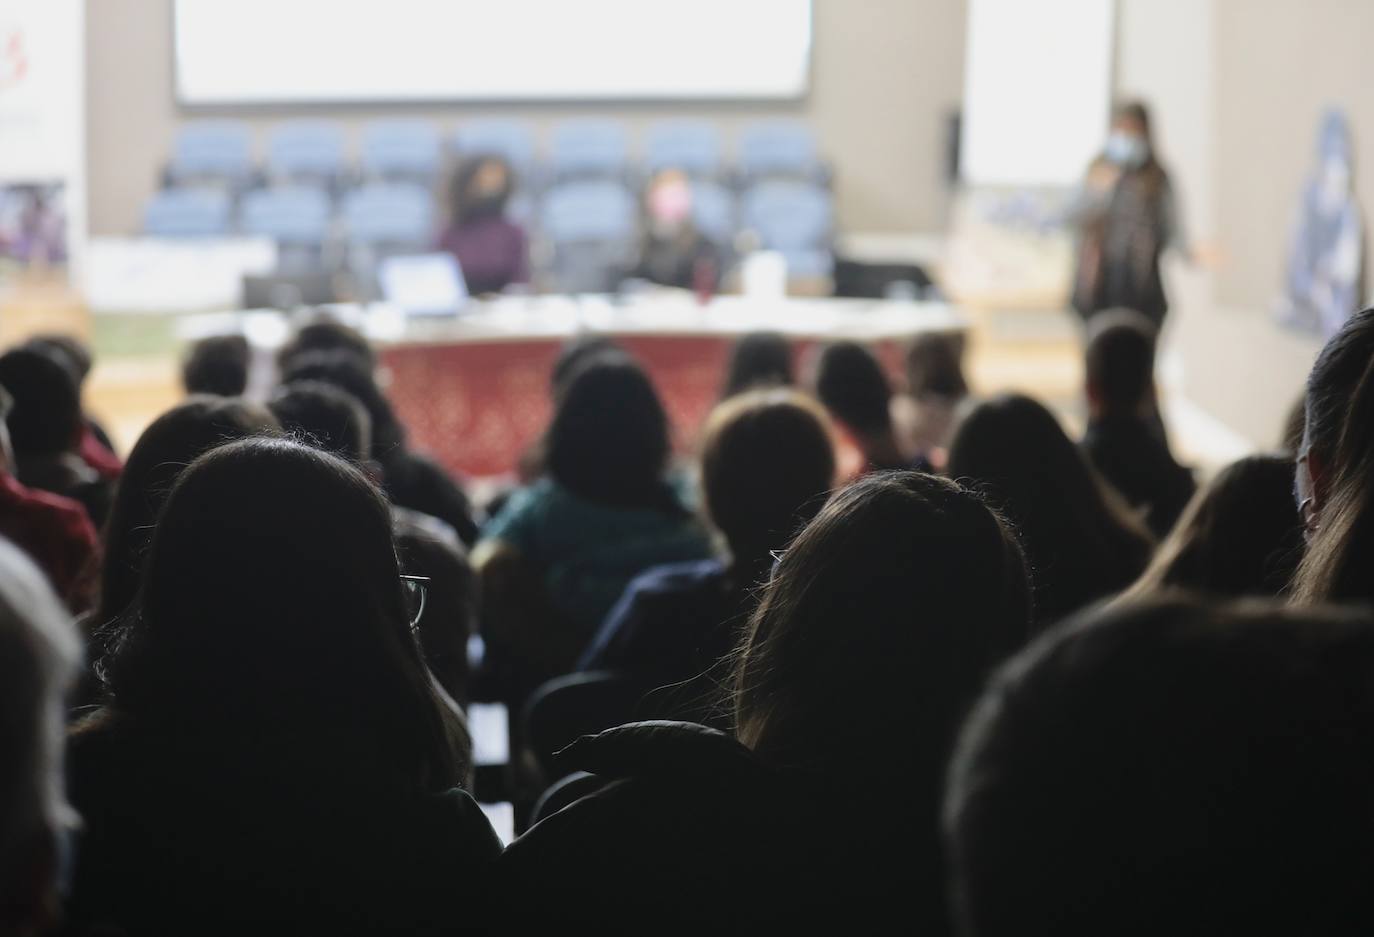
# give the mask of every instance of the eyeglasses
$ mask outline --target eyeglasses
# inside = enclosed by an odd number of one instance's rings
[[[408,575],[400,575],[400,579],[410,619],[409,622],[412,632],[416,631],[425,609],[427,596],[427,584],[431,581],[431,577]]]

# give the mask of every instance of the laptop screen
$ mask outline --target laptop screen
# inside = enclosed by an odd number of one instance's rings
[[[456,313],[470,298],[458,260],[450,253],[430,253],[432,254],[394,256],[385,258],[379,263],[378,278],[383,298],[409,314],[422,315],[446,315]]]

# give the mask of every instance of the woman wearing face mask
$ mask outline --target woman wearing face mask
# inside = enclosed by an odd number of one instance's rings
[[[649,182],[644,197],[644,234],[638,262],[632,277],[665,286],[684,288],[714,288],[719,276],[718,250],[697,227],[693,220],[691,181],[685,173],[676,169],[666,169],[656,174]]]
[[[1128,307],[1145,315],[1159,327],[1168,309],[1160,269],[1160,258],[1166,247],[1174,246],[1189,255],[1169,175],[1158,160],[1152,144],[1149,113],[1144,104],[1132,101],[1117,108],[1103,152],[1092,164],[1070,217],[1079,229],[1079,245],[1072,304],[1084,320],[1103,310]]]
[[[457,169],[450,188],[452,222],[439,239],[439,249],[453,254],[458,260],[469,290],[474,295],[499,292],[511,285],[529,283],[528,241],[524,228],[505,216],[506,208],[513,189],[513,174],[505,160],[494,156],[479,156],[465,161]]]

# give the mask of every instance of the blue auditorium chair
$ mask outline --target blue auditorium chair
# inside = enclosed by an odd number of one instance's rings
[[[817,143],[813,132],[807,124],[797,120],[777,119],[756,122],[744,128],[740,133],[737,159],[738,169],[746,179],[757,180],[771,176],[791,176],[816,177],[824,171],[819,158]]]
[[[604,178],[563,182],[554,186],[545,194],[539,213],[541,234],[552,250],[552,275],[556,288],[566,292],[604,292],[614,289],[623,273],[632,265],[636,248],[638,207],[635,199],[623,184]]]
[[[361,154],[362,167],[367,174],[385,179],[418,181],[427,184],[435,178],[441,163],[441,138],[437,127],[428,121],[407,119],[373,121],[364,130]]]
[[[830,276],[833,268],[833,197],[827,188],[813,182],[789,179],[769,179],[752,185],[745,193],[742,202],[743,226],[756,234],[762,248],[781,252],[787,259],[789,276],[802,278]]]
[[[309,269],[321,266],[330,233],[332,214],[330,197],[323,187],[302,184],[295,184],[250,191],[240,201],[239,230],[245,234],[272,238],[278,245],[278,266],[283,269]]]
[[[272,130],[268,140],[267,166],[270,174],[278,179],[295,180],[305,179],[334,181],[343,173],[346,161],[343,129],[333,121],[293,120],[279,125]]]
[[[697,177],[710,177],[719,174],[722,166],[722,147],[719,131],[712,122],[698,120],[670,120],[653,123],[646,129],[644,139],[644,167],[650,173],[675,167]]]
[[[721,247],[729,248],[734,242],[738,227],[736,199],[731,191],[721,184],[707,180],[695,180],[692,184],[692,210],[694,225],[710,240]]]
[[[364,185],[346,194],[343,205],[343,219],[349,240],[355,244],[387,248],[413,248],[427,246],[434,237],[434,204],[430,192],[419,184],[402,182],[375,182]]]
[[[453,139],[455,151],[463,158],[481,155],[494,155],[502,157],[510,166],[521,182],[528,182],[535,166],[535,138],[531,126],[523,121],[500,119],[484,119],[465,122],[456,132]]]
[[[550,170],[556,177],[565,178],[580,176],[611,177],[623,177],[628,165],[628,141],[625,127],[617,121],[581,119],[564,121],[554,126],[550,143]]]
[[[144,206],[143,221],[143,233],[148,236],[174,238],[198,238],[227,236],[230,228],[231,204],[229,194],[223,188],[169,188],[155,193]]]
[[[167,174],[171,181],[180,184],[191,182],[214,182],[240,186],[253,174],[252,136],[247,125],[239,121],[221,120],[193,121],[181,126],[175,137]]]

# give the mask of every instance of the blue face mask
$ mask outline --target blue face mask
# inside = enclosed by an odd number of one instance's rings
[[[1127,169],[1136,169],[1143,165],[1148,157],[1148,148],[1143,139],[1137,135],[1114,130],[1109,136],[1104,147],[1104,153],[1107,159],[1114,164]]]

